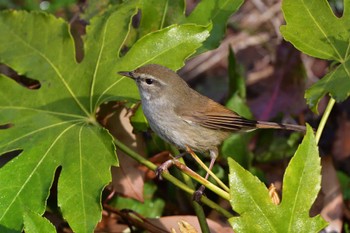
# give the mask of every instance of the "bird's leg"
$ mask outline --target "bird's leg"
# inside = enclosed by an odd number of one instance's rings
[[[203,185],[201,185],[200,188],[195,191],[193,195],[193,199],[198,202],[200,201],[200,199],[204,192],[205,188],[205,186]],[[215,159],[211,159],[209,167],[210,171],[211,170],[215,162]],[[208,180],[209,176],[209,174],[207,171],[205,178],[205,180]]]
[[[185,155],[188,152],[184,152],[182,153],[181,153],[173,158],[166,161],[159,166],[157,168],[155,172],[156,176],[161,180],[162,179],[161,174],[165,171],[167,171],[170,167],[174,165],[174,161],[177,160]]]
[[[217,149],[213,150],[210,150],[210,155],[211,159],[208,169],[205,165],[203,166],[202,166],[207,172],[205,176],[205,180],[208,180],[209,176],[214,165],[216,159],[218,155],[218,153]],[[193,199],[198,202],[200,201],[201,196],[202,196],[205,189],[205,185],[201,185],[199,189],[195,191],[193,195]],[[186,149],[194,158],[198,163],[197,158],[198,158],[195,154],[192,149],[187,146]],[[202,165],[202,161],[198,164]]]
[[[227,192],[229,192],[229,188],[211,171],[211,167],[210,170],[198,157],[187,145],[186,149],[196,161],[207,173],[207,177],[210,175],[217,183],[223,189]],[[209,166],[213,166],[218,155],[218,150],[216,149],[212,149],[211,151],[210,149],[211,164],[213,164]]]

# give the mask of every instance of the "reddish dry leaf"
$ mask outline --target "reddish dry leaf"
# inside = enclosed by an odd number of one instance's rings
[[[122,224],[118,223],[117,215],[115,214],[104,214],[102,217],[102,219],[98,224],[96,227],[94,232],[96,233],[109,232],[126,232],[129,227],[125,224]]]
[[[350,155],[350,122],[347,117],[346,114],[340,114],[338,121],[339,126],[336,132],[335,138],[332,150],[333,157],[337,160],[343,160],[349,157]]]
[[[122,194],[123,196],[132,198],[141,202],[145,201],[143,195],[144,179],[144,175],[138,168],[138,163],[134,160],[127,156],[119,152],[118,156],[120,164],[120,167],[112,167],[112,185],[114,189],[117,193]]]
[[[144,173],[138,168],[139,164],[128,156],[121,152],[117,151],[120,167],[112,167],[112,184],[114,189],[120,194],[126,197],[132,198],[142,202],[144,201],[143,195],[144,179]],[[106,126],[113,135],[115,137],[127,145],[133,145],[134,150],[141,154],[145,151],[142,143],[142,139],[137,138],[133,132],[132,133],[133,129],[130,123],[129,119],[130,115],[125,108],[118,108],[119,111],[107,119]]]
[[[150,158],[149,157],[149,161],[157,165],[158,166],[165,162],[166,161],[172,158],[171,156],[170,158],[170,152],[168,151],[164,151],[155,155]],[[145,173],[145,179],[148,180],[152,180],[156,178],[157,178],[156,175],[155,171],[151,170],[145,166],[141,165],[139,165],[139,169]]]
[[[343,214],[343,208],[344,210],[343,201],[343,197],[339,181],[338,180],[331,156],[322,157],[322,180],[321,187],[322,187],[321,191],[323,198],[323,207],[321,212],[321,216],[330,224],[326,228],[326,232],[341,232],[342,228],[343,220],[342,222]]]

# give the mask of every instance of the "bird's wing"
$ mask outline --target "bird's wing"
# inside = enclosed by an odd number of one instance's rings
[[[240,116],[236,113],[230,110],[215,102],[211,100],[201,105],[198,105],[194,108],[188,109],[181,107],[176,110],[177,114],[183,119],[188,122],[195,123],[207,128],[218,130],[233,131],[241,131],[250,130],[256,128],[257,122],[253,120],[249,120],[244,118]]]

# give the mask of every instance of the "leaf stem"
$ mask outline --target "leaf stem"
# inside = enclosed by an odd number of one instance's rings
[[[199,224],[202,232],[205,233],[210,233],[209,227],[207,222],[203,207],[202,205],[197,202],[198,201],[193,200],[193,196],[190,196],[190,197],[192,201],[193,208],[195,212],[198,219]],[[181,175],[183,180],[188,187],[192,189],[195,189],[195,184],[194,186],[193,182],[190,177],[181,172]],[[173,146],[171,146],[171,153],[174,154],[180,154],[180,152]],[[179,160],[180,162],[185,164],[183,157],[180,157]]]
[[[209,227],[207,222],[206,219],[206,218],[202,205],[200,205],[197,201],[193,200],[193,197],[191,197],[192,201],[192,204],[200,225],[201,231],[204,233],[210,233]],[[191,188],[191,189],[195,189],[195,187],[191,179],[182,172],[181,171],[182,177],[187,186]],[[180,158],[179,161],[185,164],[185,162],[183,158]]]
[[[195,211],[197,217],[201,230],[202,233],[210,233],[209,226],[208,227],[208,222],[206,221],[206,217],[203,208],[200,203],[197,202],[193,200],[193,207]]]
[[[142,156],[130,148],[120,141],[118,139],[114,138],[114,142],[117,148],[118,148],[125,153],[140,163],[152,170],[155,171],[157,167],[155,164],[146,159]]]
[[[224,199],[228,201],[230,201],[230,197],[229,193],[220,188],[198,174],[184,164],[182,163],[178,160],[174,159],[173,162],[173,164],[183,172],[198,182],[206,187]]]
[[[227,192],[229,192],[230,191],[228,187],[211,171],[200,159],[194,152],[189,153],[192,155],[192,156],[201,167],[208,173],[209,173],[212,178]]]
[[[122,151],[137,161],[150,169],[154,171],[156,170],[157,166],[140,155],[118,140],[118,139],[114,138],[114,142],[117,147]],[[179,188],[188,193],[192,195],[194,192],[194,190],[190,188],[185,184],[167,172],[163,172],[162,177],[169,181]],[[230,218],[234,216],[231,213],[224,209],[216,203],[204,196],[201,196],[201,201],[208,206],[213,209],[220,213],[227,218]]]
[[[331,111],[336,101],[332,98],[331,97],[328,103],[324,113],[322,117],[316,132],[316,137],[315,135],[316,140],[316,144],[318,144],[323,131],[326,123],[329,117]]]

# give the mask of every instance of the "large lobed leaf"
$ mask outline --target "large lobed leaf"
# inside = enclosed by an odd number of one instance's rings
[[[268,193],[266,186],[256,177],[252,175],[233,160],[229,158],[230,172],[229,178],[230,183],[231,206],[240,216],[231,218],[230,222],[235,232],[303,232],[307,233],[312,232],[318,232],[325,227],[326,223],[319,215],[311,218],[309,216],[309,212],[312,205],[315,200],[320,189],[321,178],[320,171],[321,171],[320,160],[312,128],[308,126],[306,135],[287,168],[283,179],[282,202],[278,205],[273,203]]]
[[[27,231],[36,231],[29,227],[40,223],[49,226],[38,218],[45,210],[45,205],[55,173],[59,167],[58,194],[58,203],[64,217],[75,232],[92,232],[101,215],[101,191],[110,180],[110,167],[118,164],[111,135],[96,122],[95,115],[99,105],[105,101],[139,99],[136,88],[132,81],[117,75],[117,71],[132,69],[147,63],[157,63],[177,69],[183,65],[183,61],[194,52],[209,35],[208,28],[192,24],[174,25],[155,32],[138,40],[125,56],[121,56],[120,52],[129,34],[132,15],[136,14],[138,1],[129,1],[117,7],[111,8],[102,15],[92,19],[83,40],[85,53],[83,61],[79,64],[75,59],[74,43],[69,31],[69,26],[65,21],[43,13],[31,13],[20,11],[0,12],[0,31],[3,32],[0,38],[0,62],[6,64],[20,74],[39,81],[41,85],[37,90],[27,89],[5,76],[0,76],[0,125],[11,124],[9,129],[0,128],[0,154],[16,150],[22,150],[21,154],[0,168],[0,232],[20,232],[25,222]]]
[[[339,18],[333,14],[332,10],[327,0],[283,0],[282,8],[287,25],[281,26],[281,31],[284,38],[292,43],[298,49],[307,54],[318,58],[336,61],[339,64],[321,80],[316,83],[306,92],[306,96],[308,103],[313,110],[317,112],[317,106],[321,98],[328,93],[338,101],[342,101],[348,97],[350,93],[350,59],[349,55],[350,51],[350,0],[344,0],[344,9],[343,16]]]

